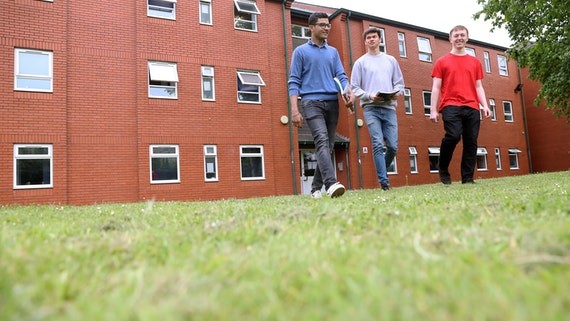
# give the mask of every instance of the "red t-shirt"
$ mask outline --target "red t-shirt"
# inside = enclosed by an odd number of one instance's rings
[[[442,81],[440,95],[440,105],[437,107],[439,112],[446,106],[452,105],[455,106],[468,106],[473,108],[479,110],[479,104],[476,91],[476,81],[484,78],[483,77],[482,65],[478,59],[468,54],[460,56],[449,53],[438,59],[435,64],[432,73],[432,77],[440,78]]]

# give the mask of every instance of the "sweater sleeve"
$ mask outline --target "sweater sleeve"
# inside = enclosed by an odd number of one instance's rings
[[[299,95],[302,82],[301,76],[302,74],[302,58],[301,47],[298,47],[293,51],[290,72],[290,76],[288,82],[288,86],[289,96]]]

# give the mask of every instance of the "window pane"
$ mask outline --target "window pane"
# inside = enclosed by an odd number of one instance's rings
[[[215,158],[211,157],[208,157],[205,159],[206,163],[206,178],[214,178],[216,177]]]
[[[431,53],[431,49],[429,40],[424,38],[418,38],[418,43],[419,51],[426,53]]]
[[[429,158],[430,167],[430,171],[435,171],[439,170],[439,155],[430,155]]]
[[[18,155],[49,155],[49,148],[45,147],[20,147],[16,150],[18,151]]]
[[[176,88],[174,87],[162,87],[150,86],[150,88],[149,92],[151,97],[176,97]]]
[[[22,78],[18,77],[16,81],[16,87],[19,89],[25,89],[30,88],[28,89],[50,90],[51,88],[51,78],[49,79],[36,79]]]
[[[298,25],[293,25],[292,28],[292,35],[297,37],[301,37],[303,36],[302,31],[302,27]]]
[[[240,12],[247,12],[255,14],[260,14],[260,12],[254,2],[246,1],[241,1],[237,0],[239,1],[235,1],[237,8]]]
[[[168,158],[152,158],[152,180],[178,180],[177,159],[172,157]]]
[[[261,148],[257,147],[243,147],[242,150],[242,154],[257,154],[261,153]]]
[[[260,157],[242,157],[241,159],[242,177],[245,178],[263,177],[262,168],[262,158]]]
[[[51,182],[50,164],[51,160],[49,159],[20,159],[16,161],[16,186],[27,185],[41,185],[50,184]]]
[[[201,13],[200,14],[200,18],[202,23],[207,23],[207,24],[211,23],[210,4],[211,3],[207,3],[201,2],[200,5],[200,9]]]
[[[49,69],[50,65],[50,56],[47,54],[31,52],[20,52],[19,57],[18,74],[49,76],[51,71]]]
[[[421,53],[420,51],[419,55],[419,59],[425,61],[431,61],[431,55],[429,54]]]
[[[238,77],[241,82],[246,85],[251,85],[260,86],[265,85],[265,84],[261,77],[258,73],[240,72],[238,72]]]
[[[176,148],[174,147],[165,146],[163,147],[153,147],[152,152],[153,150],[153,154],[176,154]]]
[[[410,171],[413,172],[417,172],[417,167],[416,156],[414,155],[410,155]]]
[[[176,64],[149,63],[149,70],[150,80],[156,81],[175,82],[179,81],[177,73],[177,68]]]

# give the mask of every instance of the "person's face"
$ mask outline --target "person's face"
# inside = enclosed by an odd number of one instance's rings
[[[460,30],[454,30],[451,34],[449,38],[451,43],[453,47],[459,49],[464,48],[468,40],[468,37],[467,30],[463,29],[458,29]]]
[[[326,18],[319,18],[316,23],[315,25],[311,25],[309,26],[311,31],[312,36],[319,40],[326,40],[328,37],[331,26],[328,19]]]
[[[381,38],[380,40],[380,38],[376,32],[372,32],[372,33],[367,34],[365,39],[365,43],[367,47],[373,49],[379,46]]]

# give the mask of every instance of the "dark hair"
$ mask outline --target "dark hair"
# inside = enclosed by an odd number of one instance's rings
[[[467,28],[465,26],[461,25],[457,25],[451,29],[449,33],[449,37],[451,37],[452,33],[455,31],[461,30],[465,30],[467,32],[467,36],[469,36],[469,32]]]
[[[323,12],[315,12],[311,14],[308,19],[308,24],[310,25],[314,25],[317,23],[318,19],[324,18],[329,19],[328,14],[327,14]]]
[[[379,28],[373,27],[371,27],[369,28],[363,32],[362,36],[365,41],[367,36],[367,35],[371,33],[376,33],[381,40],[382,36],[381,31]]]

